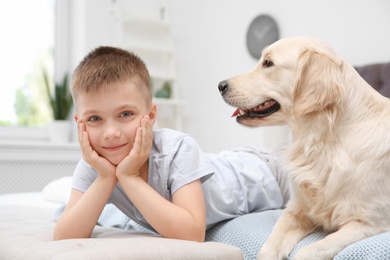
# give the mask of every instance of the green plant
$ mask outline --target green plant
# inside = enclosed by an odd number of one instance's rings
[[[166,81],[163,85],[161,89],[159,89],[156,93],[156,97],[161,98],[170,98],[171,96],[171,83],[168,81]]]
[[[44,68],[43,73],[44,83],[46,87],[47,96],[51,107],[53,112],[53,118],[56,120],[66,120],[68,116],[73,103],[71,95],[69,89],[68,74],[65,75],[61,83],[56,83],[53,88],[47,72]],[[54,89],[54,91],[51,90]]]

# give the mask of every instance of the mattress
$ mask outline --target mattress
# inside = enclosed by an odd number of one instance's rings
[[[40,192],[17,193],[0,195],[0,260],[54,259],[58,260],[65,259],[174,259],[227,259],[236,260],[243,259],[243,254],[241,250],[234,246],[212,241],[201,243],[181,240],[162,238],[158,235],[131,230],[127,230],[111,227],[96,226],[90,239],[73,239],[53,241],[52,237],[55,224],[55,213],[62,208],[68,198],[69,192],[61,193],[58,183],[69,185],[69,182],[57,180],[57,185],[49,184]]]

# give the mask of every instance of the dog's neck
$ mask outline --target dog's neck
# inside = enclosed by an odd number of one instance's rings
[[[302,116],[302,117],[293,121],[288,124],[292,132],[292,137],[293,143],[298,142],[302,144],[307,144],[313,146],[321,145],[323,140],[332,141],[337,141],[337,126],[340,120],[340,116],[338,110],[334,107],[328,108],[320,112],[314,112],[310,114]]]

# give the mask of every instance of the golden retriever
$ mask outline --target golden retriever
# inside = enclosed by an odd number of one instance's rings
[[[291,198],[268,239],[259,252],[258,259],[286,259],[299,241],[307,235],[317,229],[322,229],[329,234],[323,239],[304,247],[296,253],[294,259],[331,259],[347,246],[362,239],[390,230],[390,101],[376,91],[362,79],[352,66],[336,55],[332,48],[318,39],[306,37],[293,37],[282,39],[264,49],[258,65],[251,72],[220,82],[218,88],[226,103],[238,108],[234,114],[238,123],[252,127],[286,124],[291,130],[292,140],[283,153],[287,167],[290,171],[290,184]]]

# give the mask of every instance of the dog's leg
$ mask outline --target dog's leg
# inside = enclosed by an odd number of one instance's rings
[[[287,259],[288,255],[299,241],[308,234],[314,230],[314,226],[312,224],[304,215],[293,212],[286,209],[281,216],[275,225],[268,240],[264,244],[261,249],[257,257],[258,260],[272,260]]]
[[[354,221],[348,223],[342,227],[337,231],[327,236],[323,239],[311,244],[304,247],[294,256],[293,260],[304,260],[321,259],[325,260],[331,259],[335,256],[341,251],[348,246],[358,241],[371,236],[377,234],[381,233],[381,230],[374,229],[371,227],[366,226],[359,222]]]

